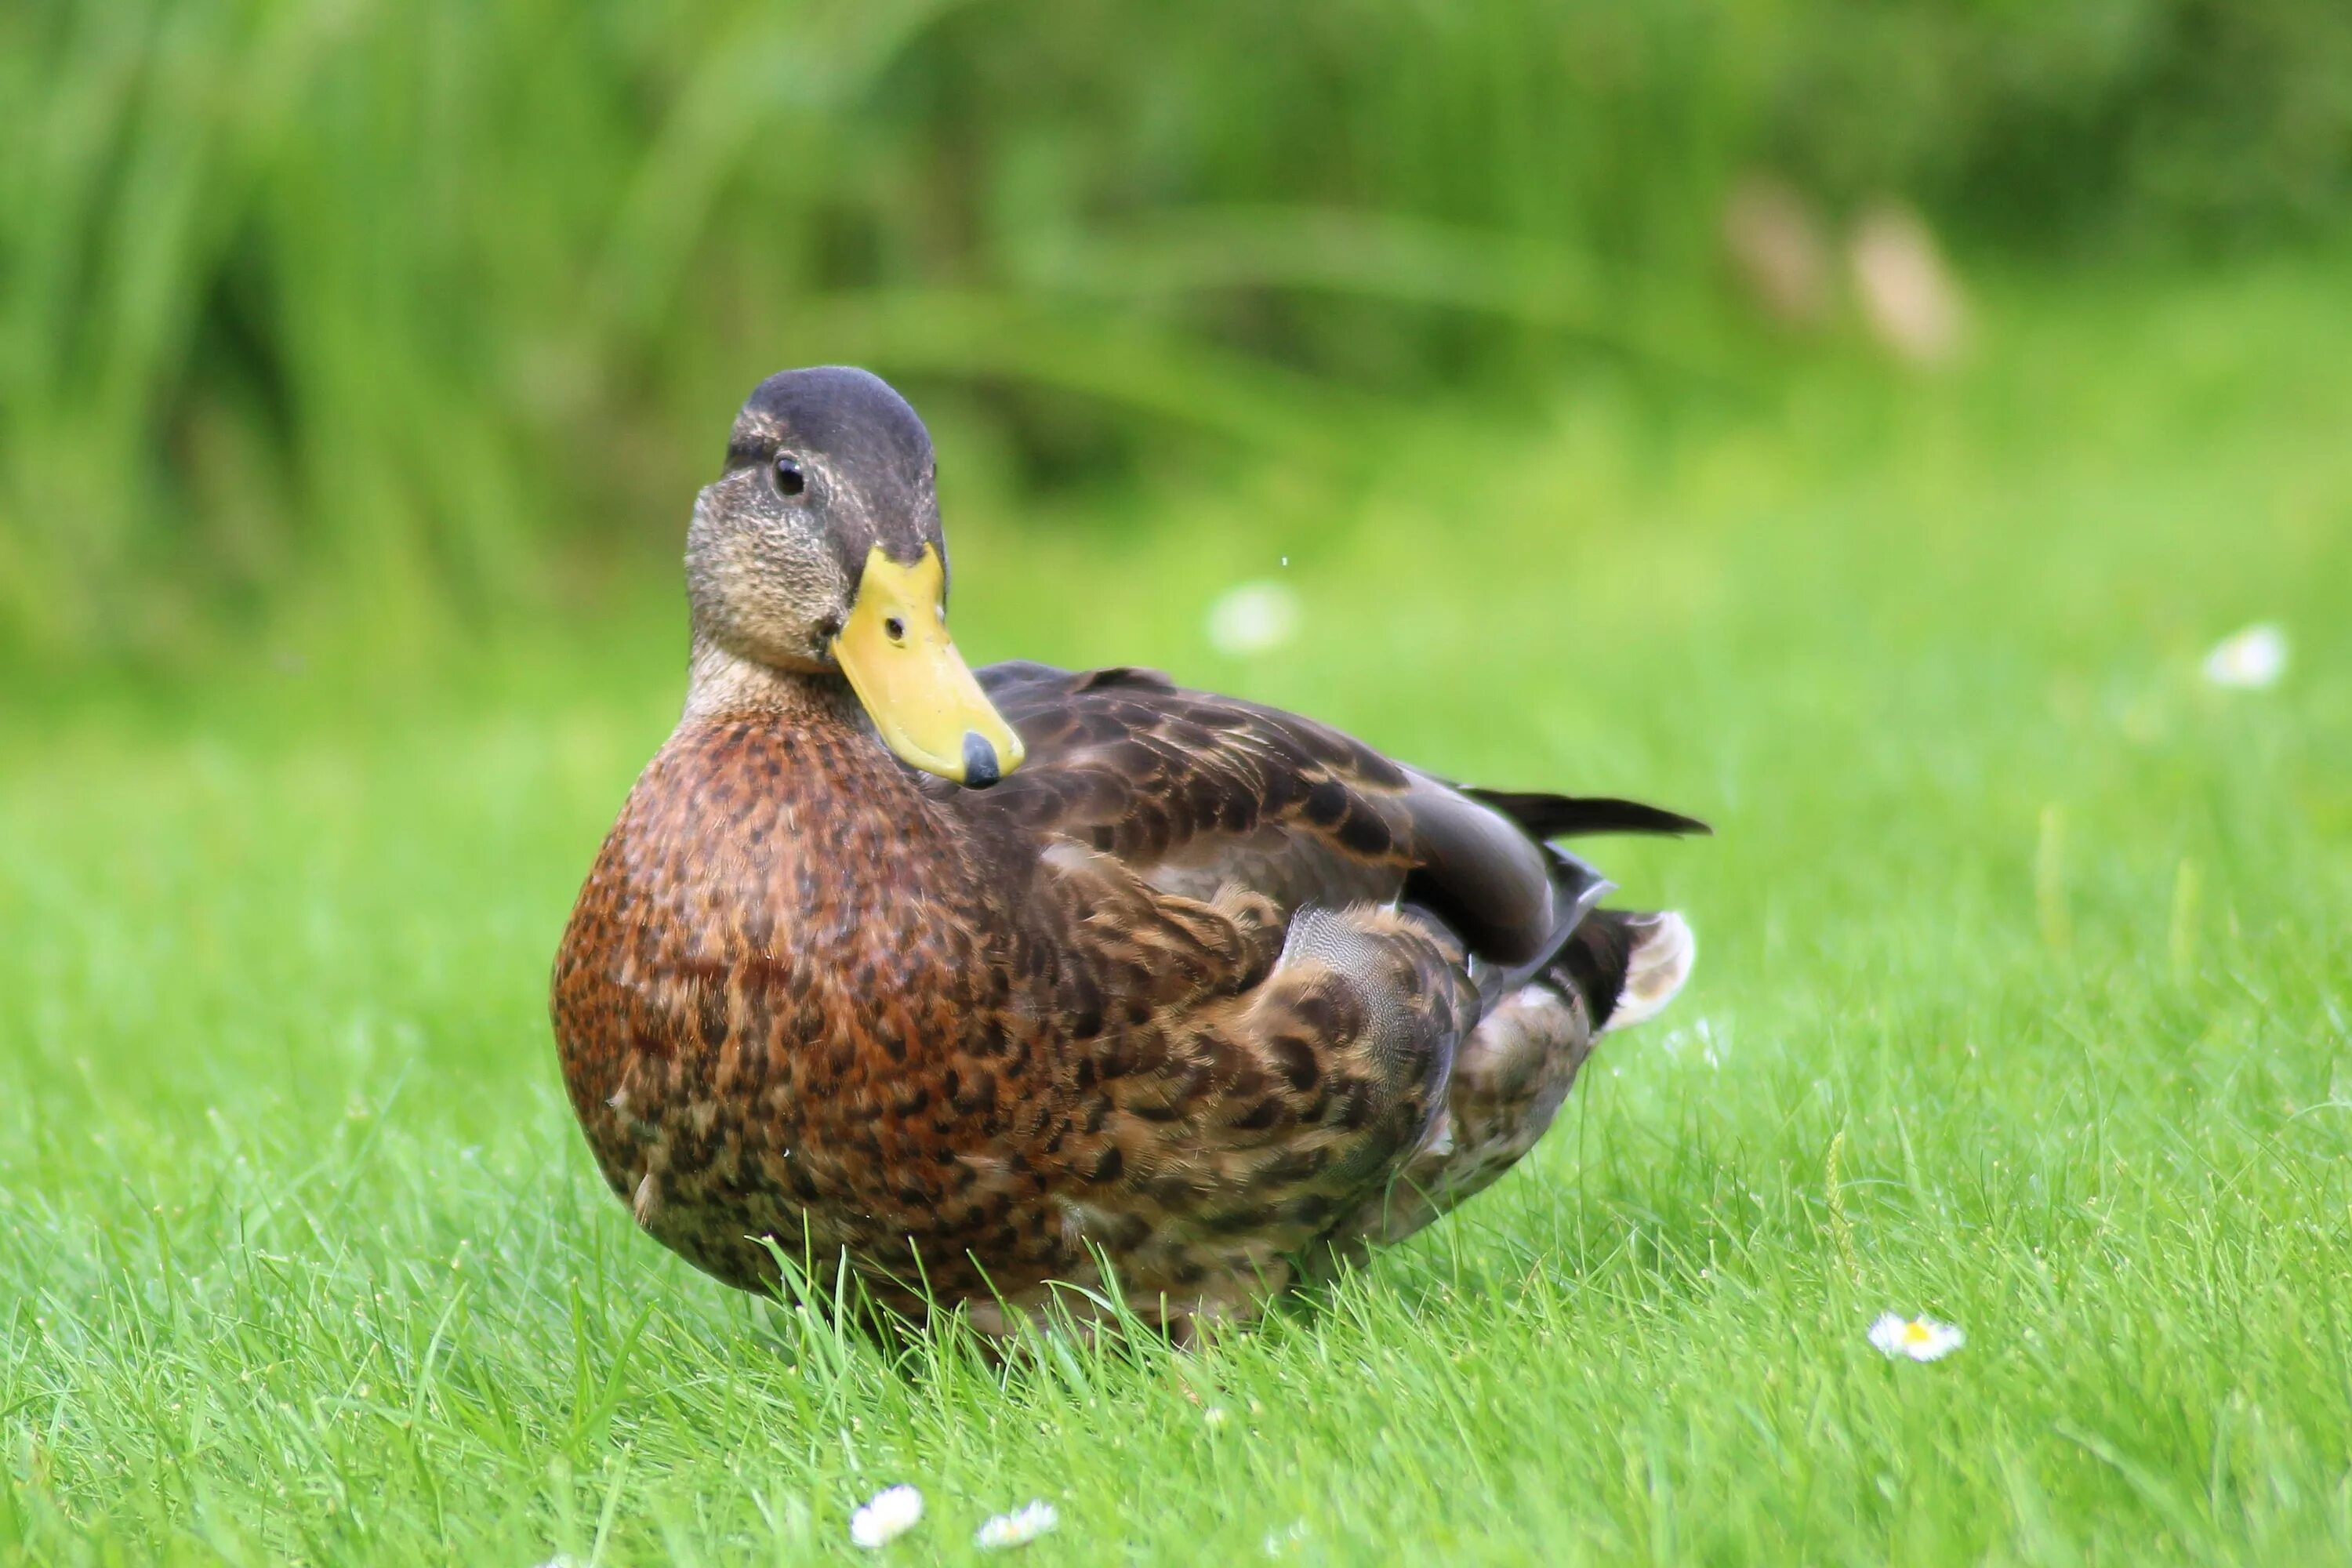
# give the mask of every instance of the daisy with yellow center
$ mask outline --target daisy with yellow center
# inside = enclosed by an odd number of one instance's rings
[[[1963,1346],[1966,1334],[1958,1327],[1924,1316],[1907,1318],[1890,1311],[1880,1316],[1868,1330],[1871,1343],[1890,1358],[1903,1356],[1922,1363],[1937,1361]]]
[[[974,1544],[982,1550],[999,1550],[1023,1546],[1055,1529],[1058,1522],[1057,1510],[1049,1503],[1038,1499],[1008,1514],[992,1517],[981,1526],[974,1538]]]

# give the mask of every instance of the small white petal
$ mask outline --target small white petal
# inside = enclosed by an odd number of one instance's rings
[[[1939,1360],[1965,1344],[1965,1332],[1958,1327],[1927,1317],[1906,1318],[1891,1311],[1882,1315],[1872,1323],[1868,1336],[1872,1344],[1888,1357],[1903,1356],[1922,1363]]]
[[[1206,1408],[1202,1413],[1203,1423],[1213,1430],[1223,1426],[1229,1419],[1228,1412],[1222,1405],[1213,1405]]]
[[[2217,644],[2203,661],[2203,675],[2209,683],[2227,689],[2257,689],[2273,686],[2285,672],[2290,656],[2284,630],[2273,624],[2263,623],[2247,627]]]
[[[1280,1531],[1269,1531],[1263,1539],[1262,1545],[1265,1554],[1272,1559],[1292,1554],[1301,1548],[1308,1533],[1307,1522],[1301,1519]]]
[[[902,1484],[887,1489],[853,1514],[850,1530],[853,1543],[864,1548],[877,1549],[908,1532],[921,1520],[924,1500],[918,1488]]]
[[[975,1546],[984,1550],[1006,1549],[1025,1545],[1055,1529],[1058,1523],[1058,1512],[1051,1504],[1040,1500],[1035,1500],[1009,1514],[992,1517],[980,1527],[974,1537]]]
[[[1205,632],[1210,644],[1221,653],[1239,657],[1265,653],[1285,644],[1294,636],[1300,616],[1297,595],[1286,586],[1277,582],[1261,581],[1242,584],[1219,596],[1209,608]]]

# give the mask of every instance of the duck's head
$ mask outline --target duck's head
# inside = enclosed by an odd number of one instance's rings
[[[845,675],[889,749],[916,767],[977,788],[992,784],[1021,764],[1023,744],[987,699],[949,637],[945,618],[949,568],[936,496],[934,451],[927,430],[910,405],[884,381],[860,369],[829,367],[782,372],[759,384],[733,424],[723,475],[700,492],[688,532],[686,567],[694,626],[701,638],[737,658],[785,673]]]

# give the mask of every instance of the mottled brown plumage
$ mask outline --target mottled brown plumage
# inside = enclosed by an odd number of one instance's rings
[[[759,1289],[776,1278],[769,1248],[848,1258],[883,1303],[909,1315],[959,1304],[993,1332],[1065,1282],[1098,1287],[1105,1260],[1139,1311],[1180,1329],[1201,1317],[1244,1317],[1311,1261],[1407,1234],[1491,1180],[1541,1136],[1601,1026],[1664,1004],[1689,965],[1688,931],[1677,919],[1593,910],[1598,876],[1539,840],[1580,829],[1691,831],[1696,823],[1622,802],[1463,793],[1314,722],[1125,668],[1072,674],[1024,663],[981,671],[980,686],[1027,754],[993,789],[968,789],[894,757],[829,655],[861,600],[860,563],[943,557],[921,425],[887,387],[856,372],[779,375],[755,392],[688,538],[698,637],[687,714],[634,789],[583,888],[555,967],[554,1024],[571,1097],[603,1172],[650,1234],[726,1282]]]

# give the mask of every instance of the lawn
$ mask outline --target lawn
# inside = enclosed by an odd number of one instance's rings
[[[1971,362],[1933,380],[1829,352],[1685,395],[1643,376],[1584,382],[1498,419],[1465,405],[1399,412],[1336,469],[1202,465],[1119,496],[1041,504],[949,473],[961,641],[974,657],[1139,662],[1315,712],[1457,776],[1645,796],[1713,819],[1715,840],[1594,846],[1631,900],[1686,910],[1701,938],[1696,981],[1664,1020],[1609,1042],[1538,1153],[1467,1209],[1260,1330],[1192,1352],[1067,1346],[1000,1372],[948,1343],[887,1354],[703,1279],[644,1239],[595,1178],[557,1082],[543,1003],[551,951],[593,847],[680,695],[682,617],[667,565],[626,602],[393,650],[291,631],[163,684],[19,674],[0,724],[0,1562],[696,1563],[847,1557],[850,1510],[887,1483],[919,1484],[929,1512],[889,1560],[963,1562],[982,1518],[1041,1496],[1061,1514],[1034,1562],[2296,1562],[2352,1556],[2352,326],[2346,265],[2316,259],[2197,278],[1991,287]],[[1298,639],[1255,659],[1214,653],[1201,626],[1219,591],[1277,576],[1304,607]],[[2199,674],[2207,647],[2253,621],[2282,626],[2294,659],[2274,689],[2221,690]],[[1883,1359],[1865,1332],[1890,1308],[1960,1324],[1967,1346],[1934,1365]]]

